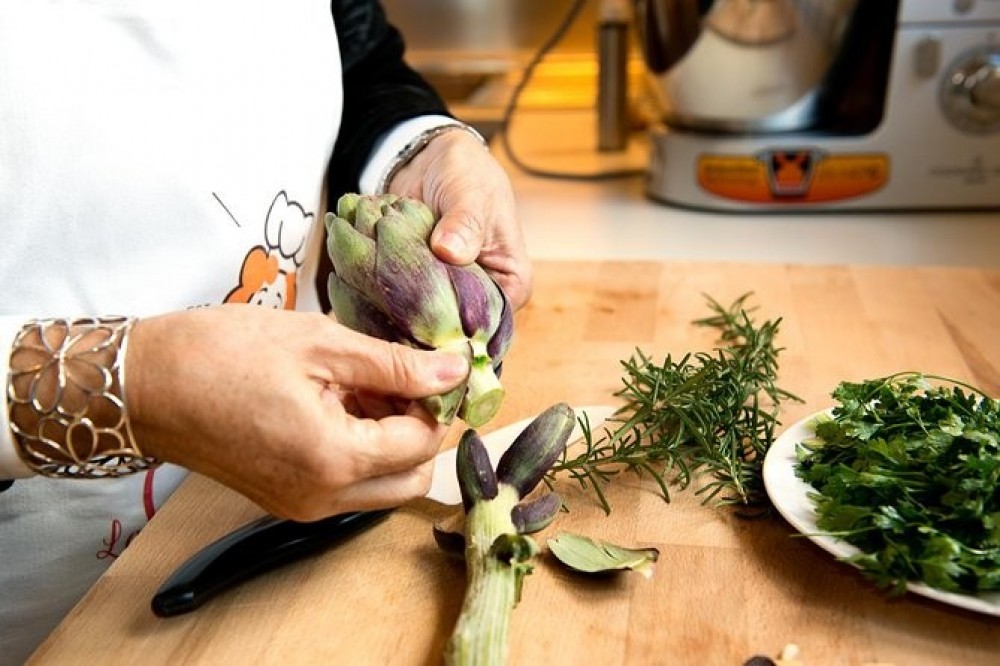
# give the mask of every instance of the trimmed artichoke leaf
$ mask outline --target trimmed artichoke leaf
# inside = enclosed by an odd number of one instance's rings
[[[654,565],[659,556],[659,550],[655,548],[627,548],[608,542],[568,532],[562,532],[554,538],[547,540],[547,545],[554,556],[564,565],[576,571],[587,573],[605,573],[626,570],[636,571],[648,579],[652,576]]]

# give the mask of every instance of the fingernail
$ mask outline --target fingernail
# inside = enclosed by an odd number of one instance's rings
[[[464,258],[468,251],[468,244],[464,237],[459,233],[455,231],[443,231],[437,239],[438,246],[447,251],[452,257],[459,258]]]

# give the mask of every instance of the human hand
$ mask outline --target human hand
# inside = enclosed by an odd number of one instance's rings
[[[522,232],[515,213],[515,202],[510,180],[502,167],[474,136],[464,131],[448,131],[435,138],[394,176],[388,187],[390,192],[419,199],[429,206],[440,219],[431,236],[431,248],[443,260],[456,264],[466,264],[476,261],[498,282],[515,309],[522,307],[529,299],[532,287],[532,273]]]
[[[134,326],[127,351],[126,384],[129,415],[136,440],[146,454],[207,475],[236,490],[277,516],[299,520],[313,520],[344,511],[394,506],[425,494],[429,488],[432,462],[448,428],[436,423],[413,399],[446,391],[459,383],[468,373],[467,361],[458,355],[417,350],[363,336],[320,314],[282,311],[243,305],[225,305],[141,319]]]

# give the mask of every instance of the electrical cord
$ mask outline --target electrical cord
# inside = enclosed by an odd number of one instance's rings
[[[564,172],[535,167],[526,164],[514,151],[510,141],[509,128],[522,93],[529,83],[537,67],[551,50],[560,42],[576,19],[585,4],[586,0],[575,0],[557,27],[535,53],[524,70],[510,97],[502,116],[499,129],[499,137],[504,150],[509,160],[515,167],[531,176],[542,178],[583,181],[589,182],[623,178],[628,178],[645,175],[645,169],[621,169],[584,173]]]

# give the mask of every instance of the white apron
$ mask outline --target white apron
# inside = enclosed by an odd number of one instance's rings
[[[310,309],[317,307],[314,282],[321,200],[325,172],[343,109],[339,55],[329,2],[237,0],[105,1],[0,0],[0,289],[0,350],[7,350],[20,324],[29,317],[126,314],[140,316],[231,301]],[[22,478],[0,496],[0,663],[21,663],[130,541],[184,476],[180,469],[168,466],[119,480],[95,481]],[[0,479],[27,474],[10,445],[6,409],[0,417]]]

